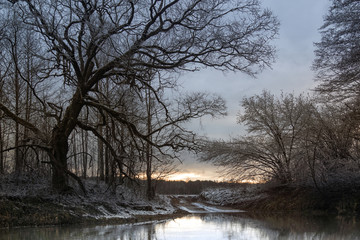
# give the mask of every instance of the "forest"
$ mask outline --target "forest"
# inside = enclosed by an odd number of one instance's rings
[[[262,9],[258,0],[250,0],[235,2],[226,0],[170,1],[161,0],[119,1],[112,0],[100,1],[87,0],[71,1],[7,1],[1,0],[0,5],[0,46],[1,50],[0,73],[0,175],[18,178],[28,176],[48,179],[54,191],[61,193],[71,193],[75,181],[86,195],[87,189],[82,180],[92,177],[105,182],[115,191],[118,185],[139,183],[138,179],[146,179],[146,195],[151,200],[154,196],[153,179],[162,179],[174,170],[173,162],[178,161],[182,151],[200,152],[202,144],[202,137],[184,127],[190,120],[207,116],[221,116],[226,114],[225,101],[219,96],[203,92],[180,93],[177,78],[182,72],[197,71],[206,67],[224,71],[236,71],[251,75],[255,75],[274,61],[275,48],[270,43],[277,35],[279,23],[271,11]]]

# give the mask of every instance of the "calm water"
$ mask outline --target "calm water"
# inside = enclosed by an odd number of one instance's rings
[[[7,230],[0,230],[0,240],[49,240],[68,239],[87,240],[91,239],[98,240],[182,240],[220,240],[224,239],[229,240],[262,239],[299,239],[297,240],[308,239],[316,240],[320,239],[341,240],[349,239],[353,240],[360,239],[360,224],[353,219],[305,218],[291,218],[273,217],[260,220],[250,219],[238,214],[218,214],[192,215],[167,221],[138,225],[120,225],[85,227],[78,227],[74,226],[62,227],[22,228]]]

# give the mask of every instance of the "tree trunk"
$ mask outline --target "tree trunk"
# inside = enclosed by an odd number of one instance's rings
[[[150,201],[153,199],[155,195],[153,186],[152,185],[152,146],[147,141],[146,146],[146,166],[147,186],[147,197]],[[147,133],[150,134],[152,130],[152,117],[151,112],[152,108],[151,101],[150,91],[148,88],[147,93]],[[151,141],[151,135],[149,138],[150,138]]]
[[[64,115],[63,120],[53,129],[52,138],[50,143],[52,150],[50,157],[52,160],[53,173],[52,180],[52,185],[55,190],[62,192],[69,190],[68,183],[68,174],[72,175],[78,182],[79,180],[76,175],[68,171],[67,160],[67,156],[69,148],[68,139],[71,134],[76,126],[77,120],[83,106],[82,94],[86,94],[84,90],[78,89],[74,95],[71,103],[67,108]],[[82,185],[81,181],[79,185]]]
[[[119,180],[122,185],[124,182],[124,164],[125,158],[123,157],[127,155],[126,154],[125,150],[123,146],[120,146],[121,158],[121,164],[119,164],[119,169],[120,171],[119,176]],[[126,129],[122,126],[121,125],[120,132],[120,140],[123,144],[126,140],[125,139],[125,133],[124,129]]]
[[[88,159],[88,148],[87,144],[88,140],[88,135],[87,131],[83,130],[82,131],[81,133],[82,137],[82,153],[83,151],[82,158],[82,166],[83,170],[82,172],[82,176],[85,180],[87,177]]]
[[[28,83],[26,86],[25,115],[25,121],[30,122],[31,115],[32,97],[31,90],[29,84],[32,84],[31,66],[32,66],[30,57],[31,56],[27,55],[26,64],[26,71]],[[29,164],[30,165],[35,165],[34,160],[35,158],[33,154],[29,152],[27,153],[25,149],[24,148],[25,151],[22,157],[23,161],[24,166],[25,165]],[[24,132],[22,142],[26,143],[30,135],[30,131],[28,128],[24,128]]]
[[[53,155],[52,170],[52,188],[58,191],[61,192],[67,191],[69,189],[68,184],[67,167],[68,140],[66,135],[57,129],[55,129],[53,133],[52,142]]]
[[[76,139],[76,137],[74,133],[72,137],[73,139],[73,151],[74,161],[74,165],[75,175],[78,175],[78,169],[77,154]]]
[[[14,76],[15,96],[15,113],[18,117],[20,114],[20,86],[19,71],[18,66],[17,45],[17,34],[15,34],[14,40],[13,59],[15,63]],[[17,122],[15,122],[15,157],[15,169],[16,175],[20,175],[22,173],[23,165],[23,161],[19,147],[20,137],[20,124]]]
[[[4,120],[3,118],[3,114],[4,113],[0,112],[0,174],[4,174],[5,165],[4,162],[4,155],[3,151],[4,147],[4,143],[3,124]],[[3,92],[2,87],[3,86],[1,80],[2,82],[2,78],[0,75],[0,101],[2,101]]]
[[[105,180],[104,171],[104,150],[103,143],[99,138],[98,141],[98,164],[99,170],[98,168],[100,180],[103,181]],[[103,129],[101,125],[98,130],[100,135],[103,135]]]
[[[2,123],[0,120],[0,172],[1,175],[4,174],[4,162],[3,147],[4,149],[3,145],[4,141],[3,140],[3,136]],[[2,116],[0,114],[0,119],[1,121],[2,120]]]
[[[21,175],[23,167],[22,156],[21,157],[21,152],[19,148],[19,140],[20,136],[19,131],[19,124],[17,123],[15,123],[15,158],[15,169],[16,175]]]
[[[147,161],[147,167],[146,171],[147,181],[147,196],[148,200],[152,200],[153,199],[155,195],[153,186],[152,185],[152,163],[150,154],[147,153],[146,155]]]
[[[109,157],[110,153],[108,147],[105,147],[105,174],[104,179],[105,177],[105,182],[109,184],[110,182],[110,175],[109,177],[110,173],[110,155]],[[106,141],[110,142],[109,130],[107,125],[105,132],[106,130]]]

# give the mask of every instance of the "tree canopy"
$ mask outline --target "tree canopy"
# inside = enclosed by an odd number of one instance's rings
[[[360,44],[359,40],[360,34],[360,1],[356,0],[333,0],[328,13],[325,17],[323,26],[320,29],[321,41],[315,44],[316,48],[315,52],[316,58],[312,67],[317,71],[317,79],[322,82],[317,88],[319,91],[327,93],[338,93],[338,96],[345,97],[352,97],[360,94],[360,87],[359,83],[360,77]]]
[[[205,67],[209,67],[221,70],[240,71],[253,76],[273,62],[275,50],[271,44],[278,31],[278,21],[269,10],[262,9],[258,0],[143,0],[101,1],[89,0],[71,1],[29,0],[9,1],[1,0],[0,4],[7,8],[1,17],[3,22],[14,23],[12,29],[10,24],[1,29],[1,43],[10,46],[11,52],[6,56],[9,61],[4,62],[1,72],[5,72],[9,69],[13,70],[13,75],[3,75],[2,81],[9,82],[14,80],[18,90],[15,96],[23,89],[27,89],[28,95],[33,101],[25,116],[5,98],[0,101],[0,110],[8,118],[15,122],[18,131],[20,126],[31,132],[26,135],[27,142],[47,152],[52,166],[54,188],[61,190],[66,187],[67,175],[75,176],[68,168],[69,139],[77,128],[92,134],[104,144],[121,169],[128,167],[123,158],[130,158],[124,149],[125,134],[135,144],[139,140],[159,149],[166,147],[174,149],[189,147],[193,140],[193,133],[186,131],[179,123],[193,118],[224,113],[224,104],[221,99],[204,94],[196,94],[179,99],[175,109],[161,97],[160,88],[176,85],[174,76],[182,71],[195,71]],[[162,115],[156,124],[148,117],[147,124],[144,115],[144,108],[138,107],[146,102],[156,101]],[[22,62],[23,49],[20,43],[21,36],[31,36],[33,40],[29,42],[28,64]],[[112,133],[104,136],[102,127],[111,128]],[[11,88],[3,89],[4,96],[11,96]],[[164,138],[155,137],[160,133],[168,133]],[[115,132],[123,134],[121,139],[115,136]],[[43,119],[32,117],[35,113]],[[158,82],[153,86],[155,75]],[[16,97],[18,107],[21,99]],[[155,124],[152,128],[143,126]],[[152,110],[147,114],[154,114]],[[153,140],[160,139],[160,143]]]

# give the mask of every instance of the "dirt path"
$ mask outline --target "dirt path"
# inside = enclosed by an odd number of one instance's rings
[[[186,212],[191,213],[230,213],[243,212],[245,211],[234,209],[227,207],[213,205],[199,200],[197,195],[172,195],[174,196],[170,196],[171,200],[171,203],[176,207]]]

